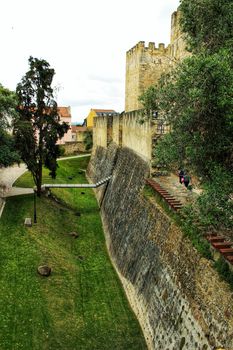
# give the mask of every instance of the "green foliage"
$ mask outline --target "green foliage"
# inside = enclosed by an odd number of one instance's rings
[[[153,163],[155,167],[167,168],[171,169],[173,168],[177,168],[177,164],[179,164],[178,168],[183,167],[184,159],[184,151],[183,142],[182,138],[174,137],[174,133],[170,133],[164,135],[155,146],[153,151],[154,161]]]
[[[211,52],[215,52],[223,47],[232,49],[233,39],[233,28],[232,24],[233,12],[233,4],[232,0],[192,0],[194,1],[186,0],[182,0],[179,9],[182,13],[181,20],[181,26],[183,31],[187,36],[188,45],[192,51],[197,52],[204,49],[206,51]]]
[[[193,55],[182,62],[177,68],[161,78],[158,86],[149,88],[140,98],[147,110],[153,105],[158,107],[159,117],[170,123],[172,130],[171,136],[167,136],[161,142],[156,151],[155,157],[157,161],[172,166],[176,163],[187,163],[192,165],[198,174],[210,176],[210,169],[216,164],[233,169],[232,159],[233,149],[233,72],[232,68],[233,56],[232,48],[233,38],[233,28],[232,24],[233,12],[233,4],[231,0],[196,0],[192,1],[182,0],[179,9],[181,13],[181,28],[187,36]]]
[[[233,127],[233,101],[232,97],[233,91],[233,71],[231,68],[231,57],[227,51],[224,50],[220,52],[212,55],[199,54],[186,59],[169,75],[159,84],[160,91],[156,95],[158,99],[159,115],[163,117],[171,126],[172,130],[170,136],[166,136],[157,149],[155,158],[164,163],[166,161],[167,165],[173,165],[174,162],[185,162],[192,165],[198,173],[205,175],[209,175],[210,168],[215,164],[219,164],[230,166],[229,161],[232,155]]]
[[[16,111],[17,99],[15,93],[5,88],[0,84],[0,166],[7,166],[11,165],[15,162],[19,162],[20,158],[14,147],[14,141],[12,137],[9,133],[10,128],[11,124],[11,118],[16,115]]]
[[[158,107],[157,102],[157,98],[156,98],[158,91],[157,87],[153,85],[152,84],[140,97],[139,95],[139,100],[143,105],[143,106],[147,112],[153,111],[157,111]]]
[[[60,118],[57,111],[57,104],[53,98],[53,90],[51,86],[55,72],[45,60],[40,60],[36,58],[30,57],[29,62],[30,69],[25,75],[17,86],[16,92],[18,96],[19,102],[18,109],[19,117],[14,119],[14,133],[17,147],[21,153],[21,157],[26,164],[28,169],[32,174],[36,185],[38,194],[40,196],[42,180],[42,166],[44,165],[50,170],[50,174],[53,179],[56,175],[57,165],[56,159],[60,155],[59,148],[56,144],[59,138],[62,138],[69,128],[68,124],[60,122]]]
[[[191,57],[187,58],[168,74],[162,77],[158,85],[153,89],[148,90],[144,99],[146,108],[151,106],[151,99],[158,107],[159,116],[171,125],[171,133],[160,139],[155,147],[154,154],[155,164],[168,168],[189,167],[197,174],[201,176],[205,184],[203,193],[189,210],[194,221],[205,231],[211,229],[232,228],[232,188],[233,180],[232,176],[233,164],[233,72],[232,68],[233,56],[232,48],[233,36],[232,20],[233,16],[233,2],[228,0],[196,0],[192,1],[182,0],[180,8],[181,14],[181,27],[188,36],[188,42],[193,53]],[[146,99],[148,95],[150,99]]]
[[[84,142],[86,150],[87,151],[91,150],[93,146],[93,134],[91,130],[87,130],[84,135]]]
[[[99,208],[92,189],[85,189],[85,194],[80,194],[84,189],[57,189],[56,195],[74,209],[72,211],[43,196],[37,199],[37,205],[38,223],[29,229],[25,228],[22,224],[25,217],[31,217],[33,209],[33,196],[20,196],[9,199],[0,222],[0,262],[4,269],[0,276],[0,325],[0,348],[6,350],[14,348],[28,350],[36,349],[40,350],[44,349],[69,350],[80,349],[85,350],[96,349],[109,350],[109,348],[118,349],[146,349],[145,342],[139,325],[128,303],[120,282],[107,254],[101,219],[99,213]],[[57,177],[53,182],[67,182],[67,178],[70,174],[74,175],[73,182],[78,183],[88,182],[83,174],[79,174],[79,169],[85,169],[88,162],[88,157],[59,161]],[[37,267],[42,264],[49,264],[52,268],[52,275],[48,278],[42,278],[37,273]],[[25,187],[31,186],[31,174],[27,173],[16,182]],[[77,231],[79,236],[76,240],[67,233]],[[81,212],[81,216],[75,216],[76,211]],[[49,176],[46,168],[44,176]]]
[[[0,167],[3,166],[7,167],[8,166],[12,165],[13,163],[21,161],[19,155],[15,149],[15,146],[13,137],[7,133],[7,132],[2,129],[0,129]]]
[[[176,214],[169,206],[163,198],[155,191],[148,185],[145,185],[143,191],[143,193],[146,198],[154,198],[157,204],[162,207],[162,208],[171,219],[179,226],[186,237],[188,237],[191,242],[198,252],[204,257],[211,260],[212,256],[209,244],[204,237],[202,232],[197,226],[195,221],[195,217],[193,211],[191,207],[185,207],[182,211],[181,215]]]
[[[233,290],[233,273],[230,269],[228,264],[225,259],[221,256],[220,257],[214,264],[214,268],[215,267],[219,274],[222,278],[224,280],[229,284],[232,290]]]
[[[58,149],[59,147],[59,152],[60,156],[64,156],[65,154],[65,148],[63,146],[59,145]]]
[[[222,228],[233,229],[233,203],[232,198],[233,178],[231,173],[219,167],[216,167],[211,170],[211,181],[205,183],[204,191],[197,199],[195,203],[193,203],[192,210],[193,219],[198,222],[204,232],[205,231],[218,230]]]
[[[212,255],[210,249],[210,245],[203,235],[203,231],[200,229],[198,219],[197,221],[195,216],[191,205],[188,205],[182,209],[181,216],[181,226],[182,230],[187,237],[189,238],[193,245],[202,256],[208,259],[212,259]]]

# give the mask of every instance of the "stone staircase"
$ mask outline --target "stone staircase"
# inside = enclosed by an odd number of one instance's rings
[[[165,201],[169,206],[169,207],[175,211],[177,211],[181,209],[183,205],[182,204],[180,201],[173,196],[157,182],[154,180],[150,179],[146,179],[146,183],[156,191]]]
[[[212,246],[214,248],[232,265],[233,265],[233,250],[232,245],[233,247],[233,242],[226,241],[224,237],[223,236],[219,236],[215,234],[210,234],[210,235],[206,237],[209,242]]]
[[[216,234],[211,234],[206,237],[206,238],[213,248],[217,251],[232,265],[233,265],[233,242],[226,241],[224,237]],[[173,210],[177,212],[178,211],[183,207],[182,203],[177,199],[173,196],[157,182],[154,180],[150,179],[146,179],[146,183],[157,193],[161,196],[170,207]]]

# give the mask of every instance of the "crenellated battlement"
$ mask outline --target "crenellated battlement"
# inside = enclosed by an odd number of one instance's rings
[[[167,48],[166,48],[164,43],[159,43],[157,48],[155,45],[155,42],[149,42],[147,47],[145,44],[145,41],[139,41],[136,45],[126,52],[127,56],[130,56],[136,54],[134,53],[143,52],[156,53],[163,53],[165,52]]]
[[[157,47],[154,42],[149,42],[147,47],[144,41],[140,41],[126,53],[126,81],[125,104],[125,111],[127,112],[143,108],[138,98],[150,86],[156,84],[159,80],[162,74],[167,73],[175,63],[187,56],[186,46],[183,35],[180,29],[180,13],[178,9],[171,15],[171,31],[170,44],[166,47],[164,43],[159,43]]]

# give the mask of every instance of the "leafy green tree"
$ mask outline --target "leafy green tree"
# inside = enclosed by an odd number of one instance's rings
[[[84,135],[84,142],[86,151],[88,151],[92,149],[93,145],[93,134],[91,130],[87,130]]]
[[[190,49],[195,52],[198,52],[203,49],[211,53],[216,52],[222,48],[230,48],[232,51],[233,43],[233,27],[232,23],[233,19],[233,4],[232,0],[182,0],[179,9],[182,13],[181,20],[181,25],[182,31],[186,34],[186,38]]]
[[[233,72],[231,68],[231,57],[227,51],[223,50],[210,56],[202,54],[192,56],[183,61],[180,65],[173,73],[166,77],[166,81],[160,84],[159,91],[156,95],[159,113],[172,127],[171,135],[166,135],[157,148],[155,152],[158,159],[163,155],[163,160],[166,159],[171,162],[171,158],[174,154],[174,161],[185,162],[191,164],[200,175],[209,175],[212,167],[216,164],[221,164],[231,168],[230,162],[233,149],[233,101],[232,97],[233,91]],[[177,150],[171,153],[171,149]]]
[[[7,166],[11,165],[15,162],[19,162],[20,159],[18,154],[14,147],[14,141],[10,133],[11,125],[11,118],[16,115],[16,111],[17,99],[15,93],[5,88],[0,84],[0,166]]]
[[[157,111],[158,108],[157,99],[158,90],[156,86],[152,85],[140,96],[139,95],[139,100],[143,105],[148,115],[151,111]]]
[[[37,193],[39,197],[41,193],[42,177],[42,169],[43,165],[49,169],[52,178],[56,178],[56,170],[58,166],[56,161],[59,154],[59,148],[57,144],[58,139],[63,137],[69,128],[68,124],[60,122],[60,118],[57,109],[57,104],[53,97],[53,90],[51,86],[55,71],[50,66],[48,62],[42,59],[30,57],[29,62],[30,69],[25,75],[17,86],[16,92],[19,100],[18,109],[19,117],[14,120],[14,133],[17,147],[20,152],[22,160],[26,163],[28,169],[32,174],[35,183],[37,187]]]
[[[182,0],[179,9],[181,13],[181,28],[186,37],[189,49],[192,53],[191,57],[187,58],[168,74],[162,77],[159,83],[144,94],[141,99],[147,109],[153,104],[158,106],[159,116],[170,124],[171,132],[159,140],[155,148],[155,163],[176,169],[180,166],[191,168],[202,177],[204,190],[202,194],[189,210],[189,214],[192,220],[202,225],[204,230],[216,228],[232,228],[232,220],[233,210],[232,206],[233,134],[233,45],[233,2],[229,0]]]

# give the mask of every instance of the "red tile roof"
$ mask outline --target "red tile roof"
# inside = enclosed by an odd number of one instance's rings
[[[110,109],[91,109],[93,110],[97,113],[109,113],[116,112],[114,110]]]
[[[87,131],[87,127],[83,126],[79,126],[73,125],[71,126],[72,132],[83,132]]]
[[[71,117],[71,114],[70,107],[59,107],[57,108],[58,110],[58,114],[59,112],[60,117]]]

